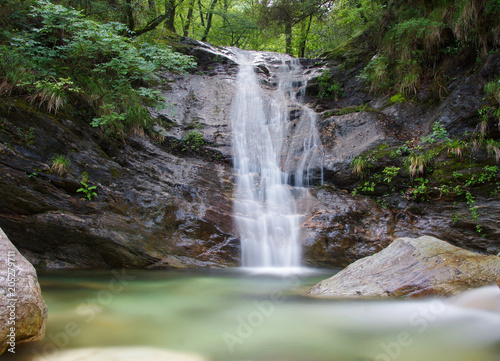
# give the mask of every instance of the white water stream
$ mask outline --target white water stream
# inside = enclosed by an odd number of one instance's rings
[[[242,251],[242,267],[296,268],[301,266],[300,226],[302,217],[299,211],[296,200],[308,192],[303,188],[311,182],[313,170],[321,169],[322,150],[316,126],[316,114],[300,102],[305,90],[306,80],[298,60],[282,54],[267,54],[265,66],[270,70],[270,79],[276,85],[275,89],[266,89],[260,85],[256,70],[256,63],[263,64],[262,53],[257,53],[235,50],[239,69],[236,83],[237,91],[233,100],[231,117],[232,121],[234,164],[237,176],[237,182],[234,203],[234,218],[240,234]]]

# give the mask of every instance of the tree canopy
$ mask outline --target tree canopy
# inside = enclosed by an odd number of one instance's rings
[[[24,0],[4,0],[0,6],[0,96],[19,94],[54,112],[69,102],[84,102],[91,111],[92,125],[118,129],[137,126],[137,122],[148,123],[149,114],[143,105],[158,103],[158,95],[147,86],[161,69],[184,72],[194,65],[193,59],[175,52],[167,45],[173,35],[190,37],[217,45],[282,52],[302,57],[338,57],[365,51],[364,68],[360,76],[373,92],[399,92],[406,95],[416,94],[422,82],[432,76],[440,87],[439,63],[459,56],[463,59],[480,59],[492,52],[498,52],[500,44],[500,0],[266,0]]]

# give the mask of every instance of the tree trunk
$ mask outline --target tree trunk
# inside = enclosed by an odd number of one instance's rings
[[[127,26],[130,31],[134,31],[135,27],[135,23],[133,15],[133,9],[132,0],[126,0],[125,7],[125,14],[126,22]]]
[[[149,9],[150,15],[151,13],[152,18],[156,18],[158,16],[157,14],[156,1],[154,0],[148,0]]]
[[[287,20],[285,23],[285,35],[286,43],[285,50],[286,54],[292,55],[292,23],[291,19],[287,19]]]
[[[314,15],[310,14],[307,26],[306,28],[303,22],[303,28],[301,32],[301,40],[299,46],[299,50],[298,55],[301,59],[305,57],[305,51],[307,40],[311,25],[313,16]]]
[[[166,0],[165,3],[165,17],[166,15],[165,27],[166,29],[171,31],[174,33],[176,32],[175,27],[175,17],[176,7],[175,0]]]
[[[198,0],[198,4],[200,16],[201,24],[202,27],[205,27],[204,17],[202,9],[202,4],[201,0]]]
[[[183,36],[188,37],[189,35],[189,30],[192,20],[194,11],[195,1],[196,0],[191,0],[191,2],[189,5],[188,12],[187,16],[186,23],[183,30]]]
[[[214,10],[218,0],[212,0],[209,11],[207,15],[207,20],[204,34],[201,40],[202,41],[207,41],[208,36],[210,29],[212,25],[212,21],[213,13]]]

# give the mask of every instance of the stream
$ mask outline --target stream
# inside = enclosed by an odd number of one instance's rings
[[[92,347],[127,346],[144,346],[200,354],[214,361],[296,361],[300,360],[317,361],[382,361],[391,360],[414,361],[483,361],[500,359],[500,315],[484,311],[455,307],[442,300],[327,300],[303,296],[308,287],[336,272],[332,270],[308,270],[300,274],[272,275],[241,269],[227,270],[177,271],[127,270],[79,271],[74,270],[42,271],[39,276],[42,292],[49,309],[46,338],[43,342],[27,345],[23,348],[24,360],[30,360],[31,355],[51,356],[64,349]]]

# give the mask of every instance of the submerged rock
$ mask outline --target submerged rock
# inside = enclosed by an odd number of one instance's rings
[[[96,361],[149,361],[153,360],[158,361],[207,361],[208,359],[202,356],[193,354],[176,352],[148,347],[111,347],[107,348],[89,348],[69,350],[65,350],[58,352],[50,356],[36,357],[31,361],[85,361],[89,360]]]
[[[500,289],[495,285],[482,287],[464,292],[458,295],[451,300],[451,304],[461,307],[483,310],[493,312],[500,313]]]
[[[0,355],[7,349],[11,352],[15,353],[17,344],[25,342],[41,340],[44,336],[47,316],[47,308],[43,299],[35,270],[31,264],[20,254],[4,233],[2,229],[0,229],[0,331]]]
[[[334,276],[319,283],[309,290],[309,294],[317,296],[338,297],[342,296],[387,297],[419,297],[433,295],[451,296],[465,290],[494,283],[500,273],[500,257],[480,255],[454,246],[436,238],[428,236],[424,236],[416,239],[408,238],[399,238],[381,252],[357,261]]]

